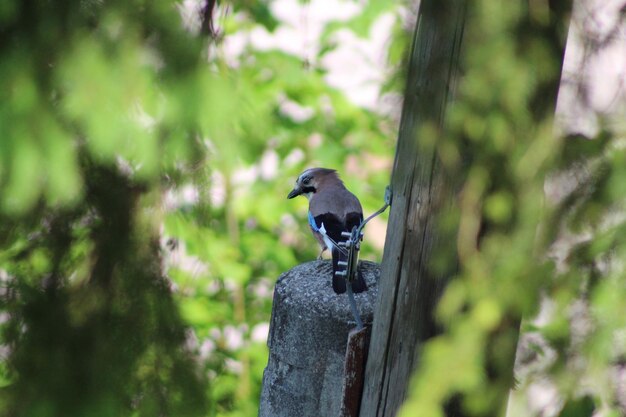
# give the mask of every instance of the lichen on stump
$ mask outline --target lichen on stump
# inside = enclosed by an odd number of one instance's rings
[[[340,415],[344,374],[344,364],[348,334],[356,325],[349,306],[347,294],[335,294],[331,286],[332,267],[329,261],[314,261],[300,265],[281,275],[275,287],[268,345],[270,351],[268,363],[264,373],[259,413],[260,417],[327,417]],[[369,289],[365,293],[354,294],[362,320],[366,326],[371,324],[377,293],[380,269],[378,264],[362,260],[360,267]]]

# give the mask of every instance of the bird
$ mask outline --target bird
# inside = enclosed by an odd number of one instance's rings
[[[324,251],[330,248],[332,256],[332,286],[335,293],[340,294],[346,292],[346,281],[344,276],[336,275],[337,271],[346,270],[338,262],[347,262],[348,258],[347,249],[337,246],[338,242],[347,240],[340,233],[345,232],[351,232],[354,226],[358,227],[363,222],[363,213],[361,205],[357,197],[347,189],[335,170],[326,168],[310,168],[301,173],[296,180],[295,186],[288,195],[288,200],[300,195],[307,197],[309,202],[308,221],[312,232],[322,249],[317,259],[321,259]],[[367,290],[367,286],[360,271],[357,267],[357,277],[352,282],[352,289],[354,293],[359,293]]]

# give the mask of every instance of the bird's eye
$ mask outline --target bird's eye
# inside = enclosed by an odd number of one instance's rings
[[[309,177],[305,177],[302,179],[302,183],[305,184],[305,185],[310,183],[311,178]]]

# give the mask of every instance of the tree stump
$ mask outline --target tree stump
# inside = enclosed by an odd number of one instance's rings
[[[357,326],[351,313],[347,294],[334,294],[331,285],[332,268],[330,261],[314,261],[300,265],[281,275],[275,287],[268,345],[270,351],[268,363],[264,373],[259,413],[259,417],[336,417],[343,414],[343,387],[345,383],[344,366],[349,333]],[[379,264],[362,260],[360,267],[369,290],[355,295],[358,310],[365,326],[371,325],[380,272]]]

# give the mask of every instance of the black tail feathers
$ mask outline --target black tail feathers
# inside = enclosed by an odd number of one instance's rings
[[[333,271],[332,282],[333,290],[338,294],[346,293],[346,276],[336,275],[336,271],[345,271],[346,267],[337,265],[339,261],[347,262],[347,254],[342,253],[337,247],[332,249],[332,267]],[[351,283],[353,293],[359,293],[367,290],[367,286],[359,268],[357,268],[356,276],[355,280]]]

